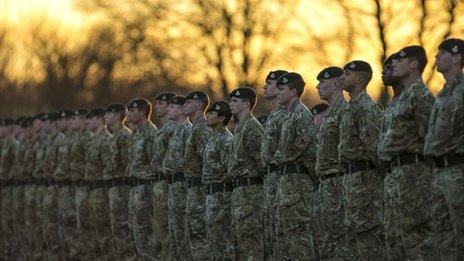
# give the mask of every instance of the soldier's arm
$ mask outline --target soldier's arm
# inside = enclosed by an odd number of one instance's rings
[[[380,166],[378,159],[377,149],[380,136],[380,123],[382,114],[379,106],[374,105],[369,108],[362,108],[356,112],[355,122],[356,120],[360,139],[364,146],[368,154],[369,159],[373,162],[378,166]]]
[[[315,170],[317,147],[317,131],[312,117],[309,113],[304,114],[296,120],[295,126],[296,130],[296,139],[297,139],[295,143],[298,148],[298,150],[303,156],[303,164],[308,170],[315,180]]]
[[[195,137],[194,142],[196,142],[196,153],[201,157],[202,157],[204,152],[205,146],[208,141],[208,139],[211,135],[211,130],[208,128],[203,128],[198,131],[196,136]]]
[[[261,166],[260,160],[261,142],[263,134],[263,130],[261,126],[259,125],[253,125],[246,134],[245,143],[246,153],[251,157],[258,161],[258,166]]]
[[[416,124],[418,128],[418,134],[423,138],[426,136],[431,112],[435,99],[429,91],[426,91],[421,93],[416,97],[417,101],[414,115]]]

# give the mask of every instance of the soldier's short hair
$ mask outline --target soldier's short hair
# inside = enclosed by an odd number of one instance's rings
[[[208,112],[212,111],[217,112],[218,117],[224,117],[224,119],[223,124],[226,125],[230,122],[232,115],[231,109],[229,103],[226,101],[217,101],[212,104],[207,111]]]
[[[305,85],[306,84],[303,79],[301,75],[295,72],[290,72],[281,76],[277,81],[276,86],[281,86],[286,85],[290,90],[294,88],[297,92],[298,97],[301,97],[304,91]]]

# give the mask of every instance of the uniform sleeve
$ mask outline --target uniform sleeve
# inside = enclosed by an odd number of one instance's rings
[[[414,115],[415,119],[415,122],[418,128],[418,134],[423,138],[426,136],[428,128],[429,121],[431,114],[431,112],[435,99],[432,95],[428,90],[425,90],[425,91],[416,96],[418,98],[416,106]]]
[[[356,115],[355,119],[357,122],[359,137],[367,153],[370,160],[377,164],[378,164],[378,156],[377,151],[380,134],[381,111],[378,105],[374,104],[368,108],[361,108]]]
[[[314,174],[315,172],[316,157],[317,151],[317,131],[312,117],[309,112],[305,112],[305,114],[302,114],[297,120],[295,124],[296,132],[296,137],[295,146],[297,147],[297,151],[302,154],[303,164],[311,173],[308,174]]]
[[[201,159],[204,153],[205,146],[208,141],[208,139],[211,135],[211,131],[209,128],[205,127],[200,129],[197,132],[195,137],[196,147],[196,153]]]
[[[261,143],[263,132],[262,127],[258,125],[254,125],[250,130],[251,131],[246,132],[247,136],[246,137],[246,141],[245,145],[246,153],[251,157],[255,159],[259,162],[260,160]],[[260,164],[257,165],[260,166]]]

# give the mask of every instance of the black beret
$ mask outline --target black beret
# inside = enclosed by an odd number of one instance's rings
[[[44,113],[39,113],[34,116],[34,120],[42,120],[45,114],[46,115],[45,113]]]
[[[442,49],[447,51],[453,54],[463,54],[464,52],[464,40],[455,38],[445,39],[439,46],[439,49]]]
[[[3,121],[3,126],[8,126],[13,125],[15,124],[15,120],[14,120],[10,118],[4,118]]]
[[[19,124],[22,128],[26,128],[30,126],[31,126],[31,125],[33,121],[33,117],[22,117],[20,121],[19,120]]]
[[[266,83],[270,81],[277,81],[279,77],[280,77],[285,74],[288,73],[287,71],[283,70],[277,70],[275,71],[271,71],[267,76],[265,81]]]
[[[150,106],[151,105],[149,101],[147,99],[143,98],[136,98],[131,101],[127,107],[129,108],[127,109],[136,108],[146,108]]]
[[[231,113],[231,109],[229,103],[225,101],[215,101],[207,110],[207,112],[216,112],[226,114]]]
[[[343,69],[345,70],[363,72],[372,73],[372,69],[371,66],[367,62],[359,60],[355,60],[346,64]]]
[[[87,118],[98,117],[103,117],[105,113],[105,109],[103,108],[93,108],[95,109],[91,109],[89,113],[87,114]]]
[[[394,59],[397,59],[398,53],[394,53],[392,54],[386,58],[386,60],[384,62],[384,66],[391,65]]]
[[[209,101],[209,97],[208,96],[205,92],[201,91],[192,91],[185,97],[187,101],[188,100],[196,100]]]
[[[297,73],[293,72],[292,72],[285,74],[278,78],[276,85],[279,86],[288,84],[293,83],[305,83],[301,75]]]
[[[231,92],[229,95],[230,98],[234,98],[232,97],[239,98],[256,98],[256,93],[252,88],[248,87],[239,87]]]
[[[125,104],[121,103],[111,103],[113,104],[108,105],[105,111],[107,113],[111,113],[126,112],[127,109]]]
[[[186,101],[186,98],[183,96],[176,96],[172,97],[169,101],[169,104],[182,105],[184,105]]]
[[[159,94],[158,94],[155,99],[155,100],[168,101],[173,97],[177,95],[173,92],[163,92]]]
[[[328,79],[336,78],[342,76],[344,72],[342,68],[332,66],[324,69],[317,75],[317,80]]]
[[[413,57],[420,57],[418,56],[426,57],[426,53],[424,48],[422,46],[414,45],[412,46],[408,46],[403,48],[399,51],[397,56],[396,59],[406,58]]]
[[[321,113],[327,110],[329,106],[327,105],[329,104],[324,103],[320,103],[316,105],[311,108],[311,111],[313,115],[316,115]]]
[[[89,110],[84,108],[79,108],[81,109],[75,109],[74,112],[73,116],[86,116],[89,112]]]
[[[59,115],[61,119],[65,119],[66,117],[66,119],[72,117],[74,115],[74,111],[70,109],[64,109],[60,111],[59,110]]]
[[[53,121],[51,122],[56,121],[60,118],[60,113],[58,112],[49,112],[51,113],[47,113],[47,116],[48,120]]]

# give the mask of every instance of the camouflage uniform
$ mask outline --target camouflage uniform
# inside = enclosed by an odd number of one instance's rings
[[[318,192],[317,215],[318,224],[317,231],[319,238],[319,255],[322,260],[333,258],[345,259],[349,257],[345,240],[344,217],[342,185],[342,178],[340,177],[343,169],[339,161],[338,153],[339,135],[339,126],[344,112],[347,106],[347,102],[343,99],[339,99],[334,105],[329,107],[326,113],[324,122],[322,125],[318,134],[318,145],[316,165],[315,169],[320,181]]]
[[[257,180],[261,178],[260,149],[263,130],[257,119],[253,115],[248,115],[239,121],[234,133],[229,159],[228,167],[230,179],[234,181],[234,187],[231,198],[232,221],[234,236],[237,242],[236,247],[236,259],[241,260],[263,260],[264,256],[264,241],[263,243],[264,229],[262,223],[263,188],[261,183],[246,185],[237,183],[248,183],[252,180]]]
[[[130,186],[116,186],[108,189],[108,194],[110,214],[110,221],[112,237],[115,245],[116,257],[119,260],[135,260],[136,256],[134,241],[129,227],[128,210],[128,203],[130,190]],[[109,143],[109,152],[108,150],[109,161],[105,165],[104,174],[113,178],[121,178],[125,177],[125,171],[129,163],[129,153],[131,136],[131,132],[127,127],[122,127],[114,133]]]
[[[114,260],[115,249],[113,240],[112,239],[110,222],[109,205],[109,201],[107,192],[107,188],[103,185],[96,185],[90,192],[89,199],[91,210],[91,219],[93,227],[93,234],[97,242],[97,247],[96,258],[99,260]],[[92,141],[92,145],[89,145],[88,149],[92,150],[90,160],[100,162],[93,164],[94,170],[86,172],[88,180],[97,180],[101,181],[106,179],[104,172],[105,165],[109,162],[108,155],[109,146],[108,148],[110,136],[106,130],[102,130],[101,133],[96,133]]]
[[[185,216],[186,222],[186,235],[192,257],[195,260],[206,260],[210,258],[212,254],[206,234],[206,230],[204,218],[204,205],[206,197],[206,190],[201,181],[204,148],[208,138],[211,134],[211,130],[206,124],[206,119],[200,119],[193,123],[185,145],[185,149],[183,163],[185,174],[189,187],[186,194],[186,212]]]
[[[35,245],[41,241],[34,241],[35,237],[37,225],[37,218],[36,214],[35,203],[36,185],[31,183],[23,187],[24,193],[24,199],[23,203],[24,213],[24,230],[25,234],[24,243],[24,254],[27,259],[31,260],[34,254]],[[34,170],[35,166],[35,152],[34,147],[36,139],[30,138],[26,140],[24,155],[24,179],[32,180]]]
[[[13,209],[12,194],[12,187],[4,187],[1,191],[1,204],[2,214],[1,218],[2,228],[1,235],[2,233],[2,240],[0,249],[2,250],[1,257],[3,259],[12,259],[14,254],[13,241],[14,237],[13,220],[13,215],[11,211],[5,211]],[[2,180],[10,180],[11,176],[10,176],[14,158],[14,149],[15,143],[13,139],[4,139],[2,149],[0,152],[0,176]]]
[[[24,214],[24,188],[23,184],[18,186],[14,186],[12,190],[13,202],[13,219],[14,225],[15,241],[14,245],[16,250],[16,259],[26,259],[27,240],[26,237]],[[25,171],[25,156],[27,144],[27,140],[23,138],[20,138],[16,140],[14,163],[11,172],[11,178],[17,181],[23,181],[27,178]]]
[[[314,260],[316,256],[315,241],[314,243],[315,229],[315,203],[316,177],[314,171],[314,167],[317,147],[316,140],[316,129],[312,115],[308,109],[299,99],[292,104],[290,110],[285,112],[282,121],[282,125],[276,155],[276,160],[283,170],[278,184],[277,205],[277,257],[282,260],[294,260],[298,259],[307,260]],[[293,169],[289,166],[295,166]]]
[[[76,201],[75,200],[78,188],[73,186],[67,189],[69,193],[67,196],[66,201],[63,201],[67,212],[62,217],[66,223],[65,226],[66,237],[70,240],[67,246],[68,256],[71,258],[78,258],[83,255],[79,251],[79,233],[78,229]],[[74,183],[83,179],[85,175],[85,169],[86,163],[85,159],[87,142],[85,134],[77,132],[73,132],[68,140],[69,158],[69,172],[68,179],[73,181]]]
[[[263,165],[265,174],[263,182],[264,195],[263,210],[264,242],[264,251],[266,260],[275,256],[276,226],[276,205],[277,187],[280,171],[275,167],[276,165],[275,154],[277,147],[279,133],[282,122],[282,118],[285,112],[281,106],[278,106],[270,112],[265,124],[264,132],[262,141],[260,158]]]
[[[153,230],[152,225],[153,213],[152,190],[151,185],[140,184],[131,188],[129,200],[129,223],[132,231],[139,260],[151,260],[155,259]],[[156,127],[149,121],[146,125],[141,127],[134,131],[133,136],[133,142],[131,149],[131,163],[129,171],[129,176],[144,180],[152,179],[149,165],[152,158],[152,143],[157,131]]]
[[[58,229],[59,224],[58,215],[58,203],[57,199],[58,187],[54,185],[49,185],[44,193],[43,202],[44,224],[44,228],[41,230],[45,232],[44,236],[47,240],[47,260],[60,260],[61,247]],[[58,147],[56,146],[57,140],[60,138],[61,132],[49,137],[46,147],[45,155],[46,165],[45,177],[51,179],[56,168],[58,156]]]
[[[153,206],[154,214],[153,223],[154,247],[157,260],[174,260],[176,251],[175,250],[175,245],[171,241],[169,233],[168,210],[168,182],[164,177],[162,165],[165,157],[169,141],[175,129],[175,125],[172,121],[168,121],[159,129],[153,141],[153,157],[151,163],[151,168],[156,180],[154,184],[152,193],[153,197]]]
[[[192,260],[185,233],[185,219],[186,201],[187,185],[183,179],[183,170],[182,163],[186,141],[191,129],[191,124],[186,120],[182,123],[176,124],[174,133],[169,140],[168,148],[165,157],[163,164],[163,172],[170,182],[168,194],[169,227],[171,240],[175,245],[176,249],[176,260]],[[179,176],[180,179],[172,182],[175,176]]]
[[[464,164],[463,157],[455,163],[452,163],[450,157],[454,154],[463,155],[464,149],[464,78],[456,78],[449,86],[445,86],[439,93],[432,108],[427,135],[425,138],[424,151],[425,155],[439,159],[434,169],[433,188],[434,193],[433,204],[433,211],[436,247],[439,252],[439,256],[440,260],[458,260],[464,256]],[[445,162],[444,157],[445,156],[448,162]]]
[[[406,256],[402,257],[411,260],[435,260],[433,245],[431,237],[431,181],[431,169],[424,163],[419,160],[423,150],[423,144],[434,99],[423,82],[419,78],[410,86],[406,87],[398,97],[390,103],[384,114],[382,131],[378,149],[380,159],[387,161],[392,160],[392,177],[396,196],[393,200],[393,214],[399,216],[393,219],[398,221],[399,235],[403,240],[398,244],[400,249],[404,249]],[[407,162],[403,159],[405,155],[414,155],[414,162]]]
[[[205,201],[205,213],[204,218],[206,225],[206,229],[207,235],[214,260],[234,260],[234,246],[231,231],[231,191],[218,191],[212,194],[210,189]],[[203,173],[202,182],[206,185],[210,185],[214,183],[226,184],[227,183],[231,184],[231,180],[227,174],[227,165],[230,145],[232,140],[232,135],[227,129],[222,129],[212,132],[205,146],[203,161]]]
[[[383,170],[378,168],[377,148],[380,125],[381,109],[368,95],[365,90],[351,98],[347,109],[342,118],[340,126],[340,143],[338,148],[339,152],[340,162],[346,166],[343,178],[343,189],[345,213],[345,223],[349,240],[354,239],[354,245],[350,246],[351,254],[357,260],[378,260],[383,258],[383,240],[381,228],[382,220],[382,198]]]

